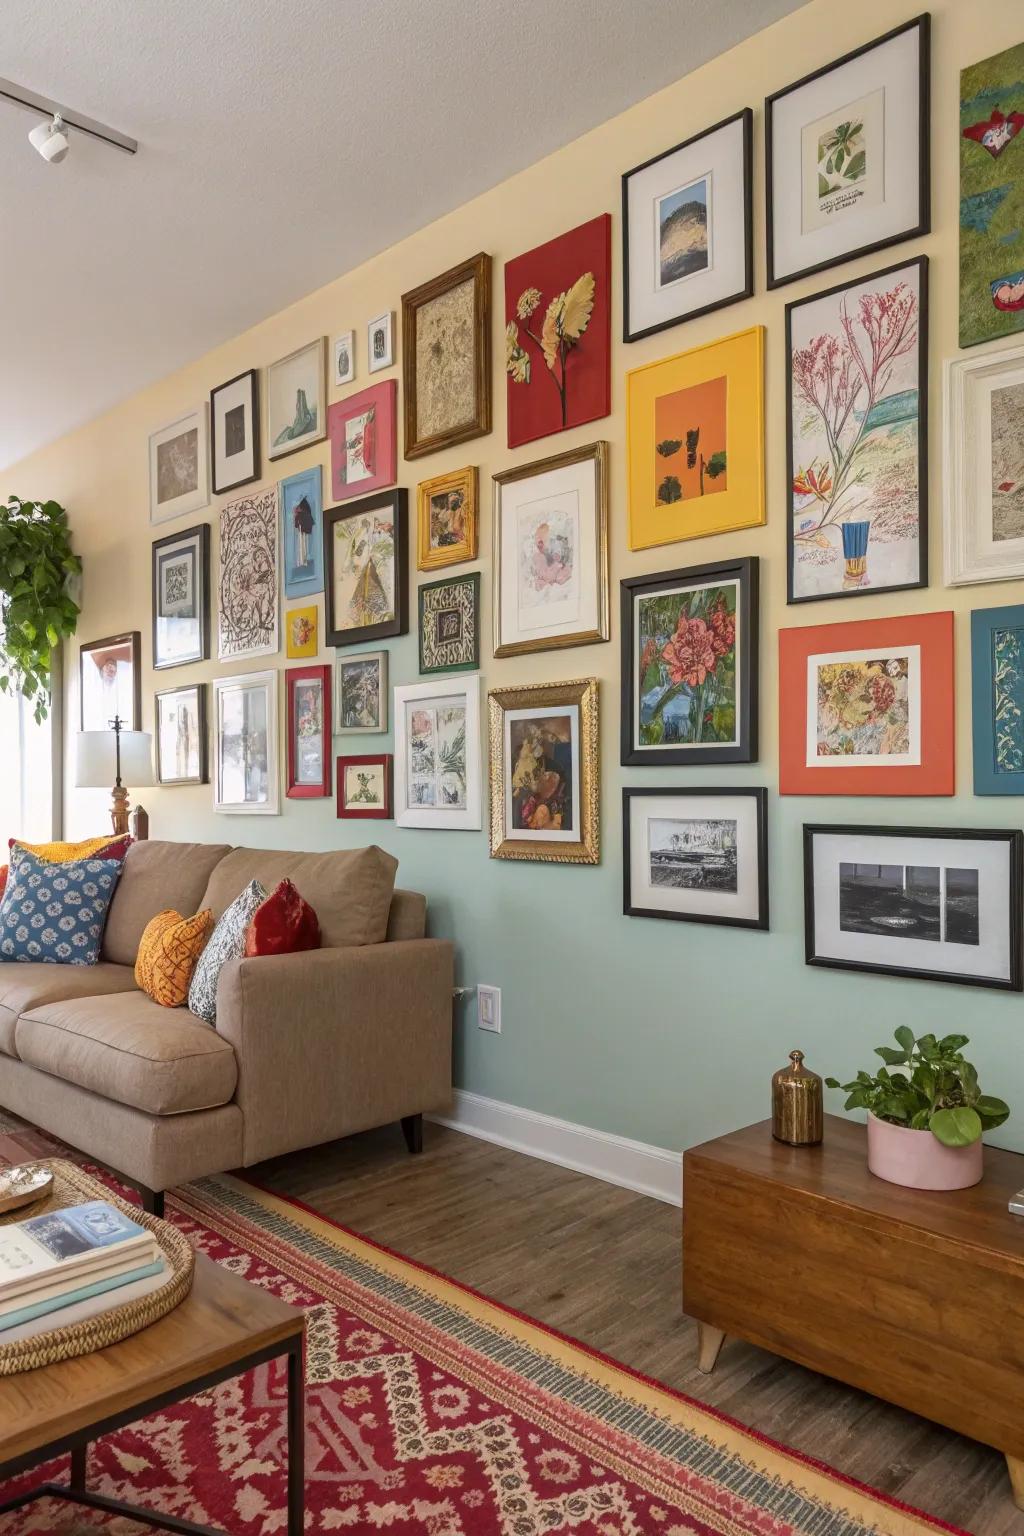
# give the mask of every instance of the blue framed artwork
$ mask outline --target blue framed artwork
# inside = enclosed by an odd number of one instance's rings
[[[1024,605],[1013,605],[972,611],[971,620],[972,654],[972,704],[974,787],[975,795],[1024,794]]]
[[[285,596],[290,599],[309,596],[324,591],[321,469],[320,465],[287,477],[279,483],[283,534]]]

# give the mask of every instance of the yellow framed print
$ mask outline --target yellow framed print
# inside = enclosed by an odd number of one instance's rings
[[[477,511],[478,473],[476,465],[464,468],[418,483],[418,516],[417,567],[421,570],[429,570],[476,559],[478,550]]]
[[[289,610],[286,615],[285,625],[286,635],[286,654],[289,659],[315,658],[318,654],[318,606],[314,604]]]
[[[764,327],[758,326],[644,366],[627,373],[627,428],[630,549],[636,550],[761,525],[765,522],[764,465]]]

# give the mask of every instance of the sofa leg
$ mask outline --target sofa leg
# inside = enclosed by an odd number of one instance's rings
[[[423,1119],[422,1112],[402,1118],[401,1123],[403,1133],[409,1153],[414,1154],[422,1153],[423,1147]]]
[[[164,1192],[153,1190],[140,1184],[138,1188],[141,1196],[142,1209],[147,1213],[160,1218],[164,1217]]]

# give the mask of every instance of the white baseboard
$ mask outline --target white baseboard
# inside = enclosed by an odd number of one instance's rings
[[[428,1115],[427,1119],[462,1132],[675,1205],[681,1205],[681,1153],[628,1139],[456,1088],[449,1113]]]

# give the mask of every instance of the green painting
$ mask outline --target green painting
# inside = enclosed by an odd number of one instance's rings
[[[1024,42],[961,71],[960,141],[960,345],[967,347],[1024,329],[1024,46]]]
[[[661,592],[639,600],[639,745],[644,746],[731,744],[737,743],[736,672],[736,631],[737,583],[731,582]]]

